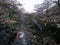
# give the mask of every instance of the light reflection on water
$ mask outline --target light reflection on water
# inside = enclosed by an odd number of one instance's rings
[[[20,36],[18,37],[23,38],[24,36],[24,32],[19,32]]]
[[[29,40],[27,39],[29,39],[27,34],[25,33],[27,32],[21,31],[19,33],[18,31],[19,34],[18,35],[17,42],[16,40],[17,44],[15,45],[29,45]]]

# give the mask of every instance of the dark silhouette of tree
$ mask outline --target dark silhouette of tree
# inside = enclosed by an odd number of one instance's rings
[[[0,0],[0,45],[12,45],[12,44],[14,41],[16,34],[16,32],[14,32],[18,29],[16,28],[19,28],[20,23],[19,25],[18,23],[20,19],[17,18],[21,18],[17,15],[21,15],[20,14],[22,11],[18,9],[17,5],[18,6],[22,6],[19,4],[17,4],[15,0]]]

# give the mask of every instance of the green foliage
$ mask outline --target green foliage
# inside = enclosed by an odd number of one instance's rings
[[[16,5],[15,6],[13,2],[13,4],[11,3],[7,3],[7,1],[4,2],[5,1],[1,0],[2,2],[0,2],[0,45],[12,45],[12,44],[14,41],[16,34],[17,27],[18,29],[20,25],[19,26],[18,16],[16,15],[20,12],[17,11],[18,9]],[[14,23],[14,21],[15,21],[15,22]]]

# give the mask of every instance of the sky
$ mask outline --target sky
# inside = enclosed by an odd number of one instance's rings
[[[24,9],[26,12],[31,12],[29,13],[34,12],[34,5],[43,3],[43,0],[16,0],[22,4],[24,5],[22,5]]]

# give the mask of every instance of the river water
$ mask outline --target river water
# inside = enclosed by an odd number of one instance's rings
[[[26,32],[22,31],[21,30],[18,34],[18,38],[16,40],[14,45],[30,45],[29,37],[28,36]]]

